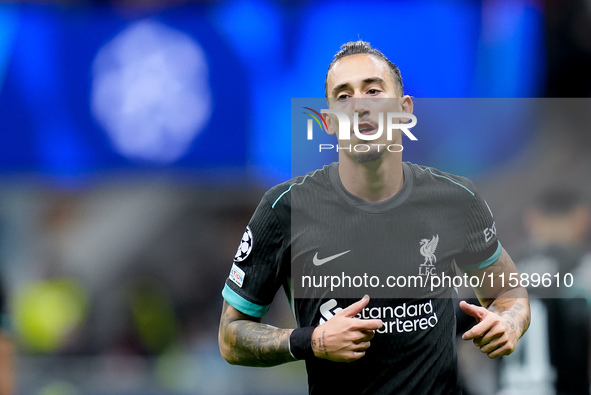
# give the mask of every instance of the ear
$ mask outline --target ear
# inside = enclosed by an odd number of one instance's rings
[[[405,112],[413,114],[414,104],[412,98],[408,95],[404,95],[401,102],[402,111]]]
[[[338,125],[338,121],[334,121],[333,118],[332,114],[323,113],[323,115],[326,121],[327,127],[327,128],[326,132],[330,135],[335,135],[337,131]]]
[[[414,105],[412,98],[408,95],[404,95],[400,100],[402,101],[400,102],[402,111],[403,112],[412,114],[413,113]],[[410,122],[410,118],[400,118],[401,122],[406,123]]]

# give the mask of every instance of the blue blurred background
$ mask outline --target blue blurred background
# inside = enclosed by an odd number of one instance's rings
[[[0,3],[0,249],[7,305],[18,350],[18,394],[291,394],[307,392],[302,364],[270,369],[237,368],[227,365],[218,354],[216,334],[222,287],[243,229],[266,188],[291,177],[291,98],[323,98],[326,68],[342,43],[362,38],[383,52],[401,69],[406,93],[423,102],[449,115],[466,108],[465,98],[488,98],[511,112],[531,105],[517,98],[586,98],[591,92],[591,14],[586,1],[497,0],[297,1],[67,0]],[[590,144],[577,127],[561,128],[565,142],[551,152],[558,160],[537,163],[552,133],[532,127],[499,127],[492,122],[477,130],[453,128],[442,135],[434,122],[421,129],[424,142],[409,149],[406,159],[474,178],[505,225],[509,248],[524,238],[517,220],[529,196],[521,193],[507,206],[506,194],[520,187],[534,194],[553,177],[586,175],[589,168],[585,153]],[[269,316],[274,325],[294,325],[282,300]],[[495,393],[494,383],[481,393]]]
[[[73,188],[97,176],[124,171],[185,173],[206,179],[235,178],[274,183],[289,177],[290,138],[289,107],[292,97],[322,97],[327,64],[343,42],[363,38],[391,57],[403,72],[406,92],[418,98],[510,97],[536,97],[544,95],[545,58],[543,6],[535,1],[485,1],[328,2],[262,1],[197,2],[168,6],[118,6],[83,2],[5,5],[0,8],[1,27],[0,34],[0,122],[3,134],[0,156],[0,167],[4,174],[33,174]],[[491,159],[485,154],[476,168],[491,165]]]

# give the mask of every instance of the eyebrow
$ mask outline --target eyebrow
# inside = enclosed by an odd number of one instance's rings
[[[373,83],[377,83],[382,84],[385,82],[382,78],[378,77],[370,77],[372,78],[367,78],[362,81],[363,85],[368,85]],[[332,91],[333,96],[335,96],[337,92],[346,88],[351,84],[347,82],[347,83],[340,84],[334,87]]]

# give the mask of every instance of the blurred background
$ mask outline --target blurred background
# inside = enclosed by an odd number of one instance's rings
[[[580,0],[328,1],[42,0],[0,3],[0,266],[5,305],[4,333],[16,347],[17,394],[304,394],[308,391],[302,362],[269,369],[231,367],[218,355],[217,328],[222,303],[221,290],[246,224],[267,187],[336,159],[317,155],[292,170],[291,153],[291,98],[323,98],[326,68],[342,43],[363,38],[384,53],[401,69],[406,93],[416,97],[416,108],[434,108],[470,126],[439,128],[436,116],[416,129],[419,142],[409,147],[405,159],[471,177],[495,213],[500,240],[511,255],[518,253],[530,238],[521,220],[536,197],[553,184],[576,189],[581,205],[589,205],[591,158],[591,110],[591,0]],[[479,380],[469,390],[476,394],[502,393],[503,384],[494,364],[483,370],[486,358],[480,354],[472,365]],[[294,326],[285,297],[279,294],[266,321],[277,326]],[[490,109],[485,120],[471,116],[470,106]],[[588,233],[579,242],[588,253]]]

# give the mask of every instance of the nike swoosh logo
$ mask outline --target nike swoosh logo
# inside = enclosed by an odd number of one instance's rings
[[[317,251],[315,255],[313,258],[313,264],[316,266],[320,266],[343,255],[351,251],[349,250],[342,252],[325,258],[321,259],[318,258],[318,253]]]

